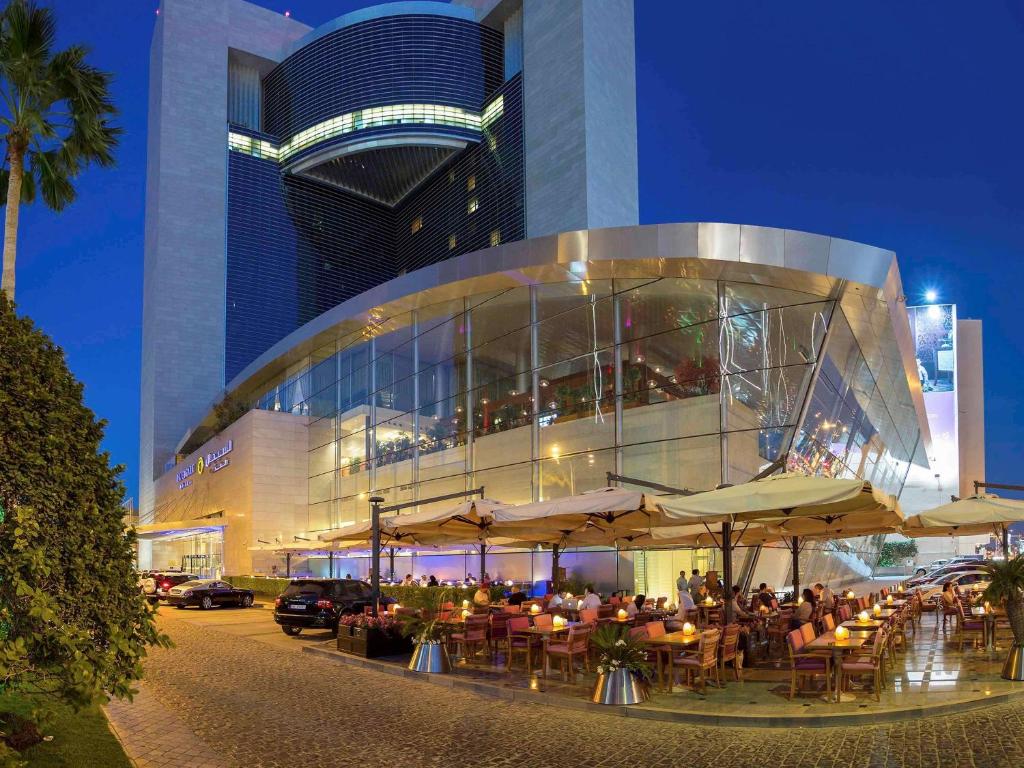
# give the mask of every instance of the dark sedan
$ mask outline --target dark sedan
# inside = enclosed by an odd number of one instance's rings
[[[253,590],[236,588],[224,581],[216,580],[195,580],[180,584],[170,589],[166,597],[167,603],[178,608],[183,608],[187,606],[197,606],[203,609],[209,609],[215,606],[229,606],[245,608],[251,607],[255,599]]]

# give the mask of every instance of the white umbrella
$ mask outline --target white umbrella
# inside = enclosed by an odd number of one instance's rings
[[[1004,553],[1008,558],[1008,525],[1024,521],[1024,501],[1001,498],[997,496],[983,494],[964,498],[929,510],[907,519],[902,532],[911,537],[935,535],[970,535],[997,531],[1001,531]]]

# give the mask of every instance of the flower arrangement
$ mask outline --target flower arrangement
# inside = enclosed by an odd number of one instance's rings
[[[599,653],[597,669],[598,674],[607,674],[624,668],[646,681],[652,676],[652,668],[647,659],[647,650],[643,644],[630,636],[627,628],[610,624],[600,627],[592,636],[591,641]]]
[[[371,615],[361,614],[350,614],[342,616],[339,620],[339,624],[350,627],[357,627],[369,629],[376,629],[394,637],[401,637],[401,626],[394,616],[388,615],[380,615],[375,617]]]

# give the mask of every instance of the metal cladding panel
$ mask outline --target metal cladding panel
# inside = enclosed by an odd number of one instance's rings
[[[477,110],[504,81],[502,33],[464,19],[425,14],[414,14],[371,19],[335,30],[316,39],[292,54],[264,78],[264,131],[285,138],[326,119],[368,107],[410,103],[439,104]]]
[[[785,234],[783,230],[772,228],[743,225],[740,232],[740,261],[776,266],[785,266],[784,260],[785,246]]]

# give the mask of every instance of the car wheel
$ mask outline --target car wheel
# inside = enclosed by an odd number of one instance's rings
[[[243,608],[247,608],[251,607],[252,603],[252,597],[248,595],[244,595],[240,597],[239,603],[239,607]]]
[[[176,609],[181,610],[185,608],[185,605],[181,603],[177,604],[175,606]]]
[[[202,597],[201,602],[201,608],[204,610],[208,610],[213,607],[213,603],[212,598],[208,595]]]
[[[299,635],[301,631],[301,627],[286,626],[282,626],[282,631],[287,635],[291,636],[295,636]]]

